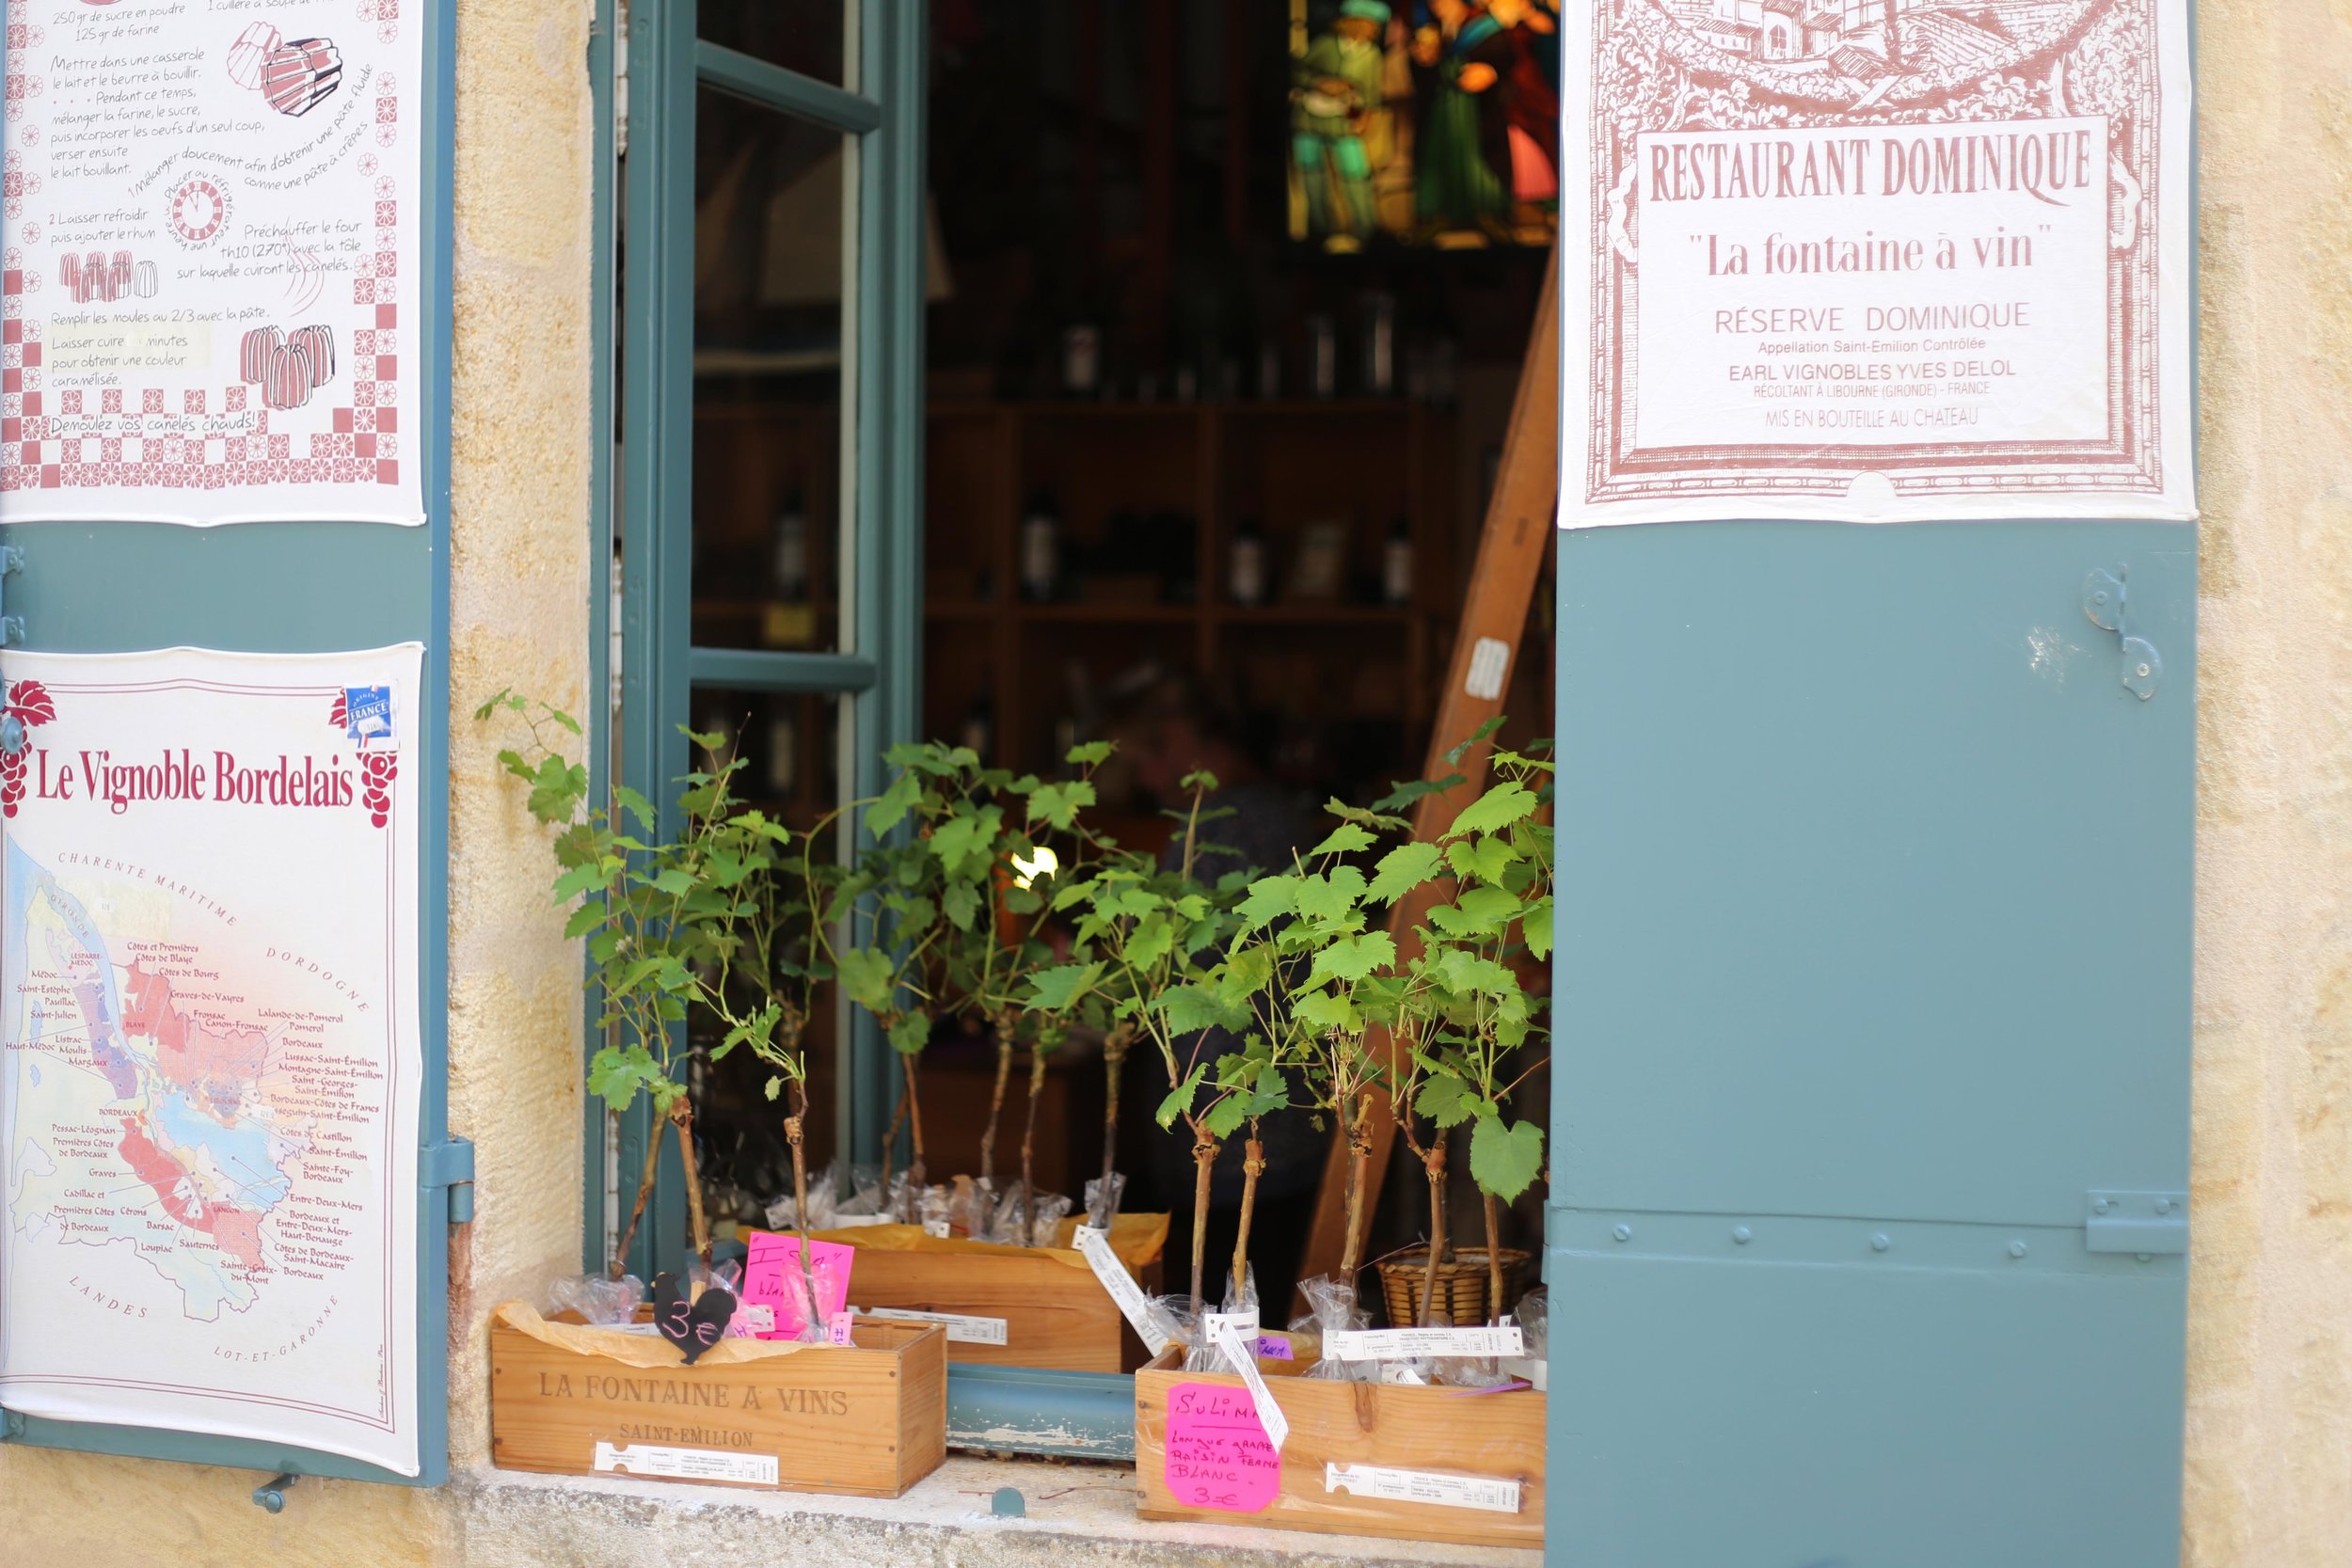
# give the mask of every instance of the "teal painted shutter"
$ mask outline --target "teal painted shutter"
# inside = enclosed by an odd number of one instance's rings
[[[346,1458],[265,1441],[6,1416],[5,1440],[108,1453],[207,1463],[250,1470],[435,1485],[447,1479],[448,1225],[471,1216],[470,1148],[446,1135],[449,414],[454,36],[450,0],[424,0],[426,72],[421,278],[411,293],[429,314],[413,340],[421,363],[424,436],[412,447],[422,457],[425,527],[346,522],[236,524],[202,529],[147,524],[25,524],[0,528],[0,543],[21,550],[23,568],[0,580],[7,616],[23,619],[20,646],[41,652],[93,653],[193,645],[226,650],[289,653],[343,651],[418,641],[424,645],[420,722],[421,990],[424,1078],[421,1102],[416,1339],[406,1363],[416,1370],[420,1474],[410,1478]]]
[[[2196,543],[2193,525],[2076,523],[1892,526],[1680,523],[1561,535],[1558,1040],[1554,1075],[1550,1562],[1608,1568],[1975,1568],[1997,1563],[2140,1568],[2178,1560],[2187,1182]],[[2129,586],[2122,631],[2092,624],[2085,582],[2101,571]],[[2144,701],[2123,684],[2146,661],[2154,686]]]

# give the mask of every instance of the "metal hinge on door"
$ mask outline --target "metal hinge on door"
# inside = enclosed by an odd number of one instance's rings
[[[2119,634],[2122,657],[2122,684],[2144,702],[2153,697],[2164,672],[2161,655],[2152,642],[2128,631],[2127,621],[2127,565],[2113,572],[2094,568],[2085,579],[2082,601],[2084,612],[2094,625]]]
[[[0,591],[4,591],[6,577],[21,572],[24,567],[24,553],[20,547],[12,546],[0,546]],[[0,646],[12,645],[22,639],[24,630],[23,619],[0,613]]]
[[[2103,1190],[2086,1195],[2086,1250],[2094,1253],[2130,1253],[2145,1259],[2159,1255],[2185,1255],[2188,1242],[2187,1195],[2184,1192],[2160,1192]]]
[[[443,1188],[449,1192],[449,1223],[453,1225],[469,1223],[474,1218],[474,1161],[472,1144],[464,1138],[450,1138],[440,1143],[425,1146],[421,1154],[421,1183],[427,1189]]]
[[[617,0],[614,15],[614,31],[612,49],[612,107],[613,118],[613,146],[615,158],[627,156],[629,137],[629,89],[628,58],[630,25],[630,10],[627,0]]]

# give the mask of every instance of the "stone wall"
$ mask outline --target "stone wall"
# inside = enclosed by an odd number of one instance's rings
[[[2344,1562],[2352,1547],[2352,702],[2345,695],[2352,670],[2352,0],[2203,0],[2198,7],[2201,131],[2202,564],[2195,1101],[2185,1536],[2191,1568],[2283,1568]]]

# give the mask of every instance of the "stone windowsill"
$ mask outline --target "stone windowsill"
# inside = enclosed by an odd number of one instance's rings
[[[898,1499],[877,1499],[613,1479],[553,1477],[484,1468],[453,1478],[469,1561],[564,1563],[569,1568],[621,1568],[797,1561],[840,1568],[994,1568],[998,1565],[1085,1564],[1129,1568],[1540,1568],[1541,1553],[1230,1526],[1152,1522],[1136,1518],[1132,1466],[994,1460],[951,1455],[942,1467]],[[993,1494],[1006,1485],[1020,1489],[1028,1504],[1025,1518],[997,1518],[989,1513]]]

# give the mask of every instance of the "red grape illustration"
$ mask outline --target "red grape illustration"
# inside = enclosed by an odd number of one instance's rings
[[[397,754],[387,752],[364,752],[361,757],[364,784],[363,801],[370,813],[373,824],[380,829],[387,825],[390,811],[390,790],[397,774]]]

